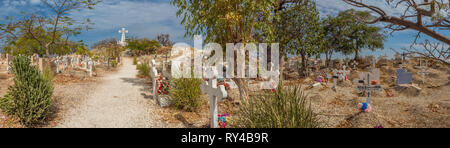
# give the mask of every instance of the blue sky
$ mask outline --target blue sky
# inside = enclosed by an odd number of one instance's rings
[[[125,26],[129,32],[128,36],[147,37],[153,40],[158,33],[169,33],[175,42],[183,42],[192,43],[191,39],[184,37],[185,30],[183,25],[179,24],[181,19],[176,17],[176,8],[170,5],[169,0],[105,0],[93,10],[89,10],[78,12],[74,12],[70,15],[78,20],[89,18],[96,24],[91,27],[95,28],[75,38],[78,40],[82,40],[89,45],[104,39],[113,37],[119,39],[120,37],[118,30]],[[40,0],[0,0],[0,24],[5,16],[15,16],[19,15],[21,11],[27,12],[40,11],[46,11]],[[385,43],[385,49],[381,51],[377,51],[376,54],[381,55],[392,55],[392,49],[399,49],[405,47],[409,47],[413,41],[414,37],[417,32],[412,30],[405,30],[407,31],[398,32],[389,37]],[[355,7],[346,4],[340,0],[317,0],[317,6],[322,17],[329,15],[334,15],[341,11]],[[371,4],[383,8],[389,14],[396,16],[402,13],[401,9],[389,9],[393,6],[386,5],[384,0],[366,0]],[[450,31],[436,31],[445,35],[450,36]],[[365,52],[362,54],[375,54],[371,52]],[[430,39],[425,35],[421,35],[425,38]]]

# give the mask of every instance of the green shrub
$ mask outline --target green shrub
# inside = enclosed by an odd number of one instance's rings
[[[201,106],[201,90],[200,88],[201,84],[201,80],[199,79],[190,79],[183,78],[179,79],[172,79],[172,84],[170,90],[169,88],[169,93],[171,97],[172,101],[177,108],[186,111],[190,112],[194,112],[199,110]]]
[[[14,76],[14,86],[11,86],[7,94],[4,98],[0,98],[0,108],[7,114],[18,118],[25,125],[29,127],[34,125],[43,123],[50,116],[51,112],[51,108],[53,103],[51,98],[53,92],[53,88],[48,76],[46,79],[43,74],[35,67],[30,65],[30,61],[28,58],[21,56],[14,58],[11,66]]]
[[[138,62],[136,56],[133,56],[133,65],[137,65]]]
[[[235,123],[237,126],[247,128],[316,128],[320,126],[315,115],[313,113],[310,107],[306,102],[306,96],[298,87],[285,89],[281,84],[274,93],[261,95],[262,96],[253,96],[245,103],[240,107],[240,113]]]
[[[52,82],[51,81],[53,80],[54,76],[54,74],[52,70],[48,67],[44,67],[44,68],[42,73],[44,80]]]
[[[143,64],[138,64],[137,66],[138,74],[139,76],[148,77],[150,76],[150,68],[148,64],[142,63]]]
[[[119,64],[118,63],[116,60],[112,60],[111,62],[111,66],[114,67],[115,67]]]

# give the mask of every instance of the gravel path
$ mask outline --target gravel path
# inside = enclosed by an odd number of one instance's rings
[[[132,65],[132,60],[130,59],[123,58],[123,65],[117,73],[109,74],[102,78],[96,87],[78,107],[69,109],[58,126],[56,127],[85,128],[132,128],[163,127],[164,125],[158,120],[158,116],[154,108],[154,105],[150,105],[150,100],[145,98],[142,94],[145,86],[141,80],[136,78],[137,71],[134,65]]]

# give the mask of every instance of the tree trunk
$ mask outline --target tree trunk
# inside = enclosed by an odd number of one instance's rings
[[[306,53],[304,52],[301,53],[302,61],[302,66],[301,71],[303,75],[306,75],[306,70],[307,66],[306,68],[307,64]]]
[[[359,60],[359,50],[357,50],[359,49],[355,50],[355,56],[354,60],[357,61]]]
[[[249,98],[249,93],[248,95],[249,90],[247,84],[247,80],[244,78],[234,78],[233,80],[235,81],[238,87],[240,95],[240,101],[245,102],[247,102]]]

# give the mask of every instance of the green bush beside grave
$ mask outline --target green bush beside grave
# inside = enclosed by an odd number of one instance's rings
[[[202,82],[200,79],[186,78],[183,78],[179,79],[172,79],[172,85],[169,91],[172,100],[171,100],[174,104],[176,108],[186,111],[191,112],[195,112],[199,110],[201,106],[201,91],[200,87]]]
[[[133,65],[137,65],[138,62],[136,56],[133,56]]]
[[[30,65],[30,61],[27,57],[19,56],[14,58],[11,66],[14,76],[14,86],[11,86],[7,94],[4,98],[0,98],[0,107],[3,112],[11,116],[17,117],[23,124],[29,127],[34,125],[43,123],[50,116],[51,112],[51,108],[53,103],[51,98],[53,91],[53,87],[49,76],[45,76],[35,67]]]
[[[240,114],[235,124],[240,127],[249,128],[314,128],[321,127],[316,117],[312,111],[310,105],[306,102],[307,97],[298,87],[292,88],[284,88],[281,84],[274,93],[261,95],[262,96],[253,96],[245,103],[240,107]]]
[[[140,64],[137,65],[138,74],[139,76],[148,77],[150,76],[150,69],[149,65],[148,65],[144,63]]]

